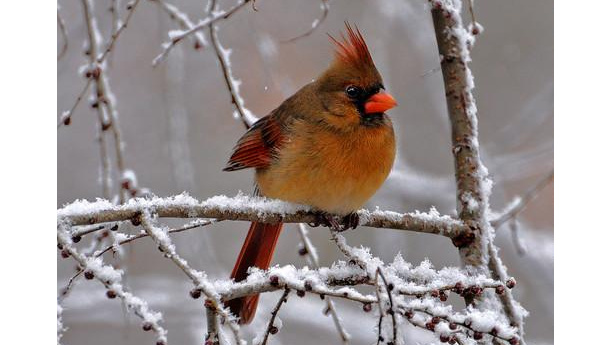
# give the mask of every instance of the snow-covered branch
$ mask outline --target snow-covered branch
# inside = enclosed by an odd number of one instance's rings
[[[494,229],[490,221],[489,199],[492,185],[487,169],[482,162],[479,151],[477,108],[473,93],[474,85],[474,78],[468,65],[471,60],[470,49],[474,41],[473,32],[465,29],[461,16],[461,0],[430,0],[432,7],[432,16],[441,62],[449,120],[451,124],[452,151],[454,156],[455,176],[456,181],[459,218],[472,229],[472,236],[459,245],[461,258],[464,265],[472,266],[482,273],[498,278],[504,278],[507,274],[497,254],[497,249],[493,243]],[[519,328],[519,341],[523,341],[523,322],[524,312],[509,292],[502,295],[501,300],[507,318]],[[466,302],[472,305],[477,296],[466,296]],[[474,26],[480,31],[478,24],[474,20],[474,15],[472,11]]]
[[[271,223],[283,222],[288,223],[314,223],[319,219],[317,213],[306,206],[288,203],[282,201],[250,196],[239,194],[234,197],[216,196],[200,202],[186,194],[164,198],[157,197],[132,199],[121,205],[115,205],[108,201],[102,199],[92,202],[84,200],[78,200],[58,210],[58,221],[66,221],[73,225],[88,225],[100,223],[126,221],[136,219],[145,211],[150,211],[159,217],[172,218],[210,218],[221,220],[256,221]],[[434,209],[427,213],[420,212],[404,213],[377,210],[373,211],[363,210],[358,211],[361,226],[367,226],[381,228],[389,228],[442,235],[449,237],[454,237],[467,230],[461,222],[448,216],[442,216]]]
[[[188,30],[192,29],[194,25],[189,18],[187,14],[178,9],[175,5],[170,4],[163,0],[149,0],[158,5],[163,11],[167,13],[170,19],[176,22],[179,27],[183,30]],[[204,36],[201,32],[196,32],[193,36],[195,50],[201,48],[207,45],[206,40]]]
[[[231,101],[235,108],[235,117],[241,120],[247,130],[259,119],[244,106],[243,98],[240,96],[239,91],[240,81],[234,78],[229,58],[231,53],[231,49],[226,49],[222,47],[218,37],[218,29],[214,22],[209,25],[210,41],[217,57],[218,62],[224,78],[225,83],[231,97]],[[217,0],[210,0],[209,4],[208,13],[214,13],[217,9]]]
[[[142,328],[145,330],[153,330],[157,336],[157,345],[163,345],[167,343],[167,332],[160,324],[162,317],[161,313],[150,310],[146,302],[124,289],[122,285],[122,276],[123,272],[103,263],[102,259],[88,257],[77,250],[68,231],[66,230],[67,224],[58,224],[58,231],[57,236],[58,246],[62,252],[62,257],[71,257],[78,262],[81,269],[87,272],[85,278],[90,279],[95,278],[107,288],[106,294],[109,299],[113,299],[119,297],[129,309],[133,310],[134,314],[143,320]]]
[[[175,46],[185,38],[198,32],[221,20],[227,19],[252,0],[240,0],[239,2],[228,10],[224,11],[213,12],[203,19],[197,24],[191,27],[190,29],[182,31],[173,31],[169,33],[171,41],[163,44],[163,51],[153,61],[153,66],[158,65],[169,53]]]

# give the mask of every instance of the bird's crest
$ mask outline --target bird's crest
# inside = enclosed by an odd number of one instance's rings
[[[341,40],[337,40],[329,34],[330,39],[333,41],[336,47],[335,56],[337,60],[346,63],[355,67],[363,67],[374,66],[374,64],[366,43],[358,28],[352,29],[351,25],[346,20],[345,24],[347,31],[347,39],[343,33],[341,35]]]

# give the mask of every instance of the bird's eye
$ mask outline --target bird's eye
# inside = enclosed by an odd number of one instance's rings
[[[345,89],[346,94],[350,97],[352,98],[356,98],[362,94],[362,89],[358,87],[351,85]]]

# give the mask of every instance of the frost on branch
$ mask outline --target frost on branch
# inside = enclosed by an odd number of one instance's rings
[[[209,324],[214,325],[217,316],[233,331],[235,342],[241,343],[239,328],[235,319],[223,305],[230,299],[279,290],[291,291],[300,297],[309,294],[316,294],[322,298],[333,297],[360,304],[365,312],[377,309],[370,307],[377,304],[382,312],[378,314],[380,327],[380,338],[400,340],[405,324],[433,331],[442,340],[449,336],[448,341],[459,334],[467,338],[477,331],[486,337],[508,341],[516,337],[516,330],[508,325],[500,314],[489,311],[483,312],[471,308],[455,311],[446,301],[451,292],[460,295],[479,295],[486,290],[495,292],[508,290],[511,286],[470,270],[448,267],[436,270],[428,260],[414,266],[399,255],[388,265],[372,254],[368,248],[350,246],[342,235],[331,229],[331,237],[347,260],[334,263],[331,267],[299,268],[292,265],[271,267],[268,271],[252,268],[249,277],[243,281],[221,280],[211,281],[204,272],[196,270],[178,254],[170,236],[171,230],[158,222],[163,217],[199,218],[211,215],[249,217],[253,219],[275,219],[306,218],[309,211],[308,207],[241,195],[232,198],[219,196],[200,202],[184,193],[169,198],[135,198],[122,205],[116,205],[101,199],[94,202],[79,200],[58,210],[58,241],[63,252],[76,260],[88,279],[96,278],[106,286],[110,298],[119,297],[145,321],[143,328],[156,330],[160,340],[165,341],[165,332],[159,324],[160,314],[149,311],[146,303],[126,291],[120,283],[123,272],[104,263],[100,252],[93,256],[83,255],[71,241],[76,232],[85,237],[97,231],[103,231],[103,227],[93,227],[99,222],[130,222],[142,227],[143,232],[138,235],[124,234],[117,226],[115,238],[121,242],[139,238],[145,233],[166,257],[191,280],[194,286],[190,293],[193,298],[205,297]],[[409,213],[415,224],[426,222],[450,222],[450,218],[442,216],[433,210],[429,213]],[[376,217],[390,218],[389,222],[397,222],[405,218],[378,210],[373,212],[361,211],[368,216],[367,222]],[[261,340],[279,330],[279,307]],[[201,219],[175,230],[192,228],[196,225],[207,224]],[[78,231],[81,222],[87,223],[87,231]],[[222,341],[221,332],[208,333]],[[451,324],[458,325],[450,332],[445,331]],[[383,272],[383,284],[381,284],[379,272]],[[436,322],[433,328],[430,323],[433,318]]]

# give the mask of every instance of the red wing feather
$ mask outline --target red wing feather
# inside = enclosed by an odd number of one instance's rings
[[[239,140],[226,166],[223,171],[233,171],[248,168],[263,168],[269,166],[282,142],[282,130],[277,120],[272,116],[266,116],[257,121]]]

